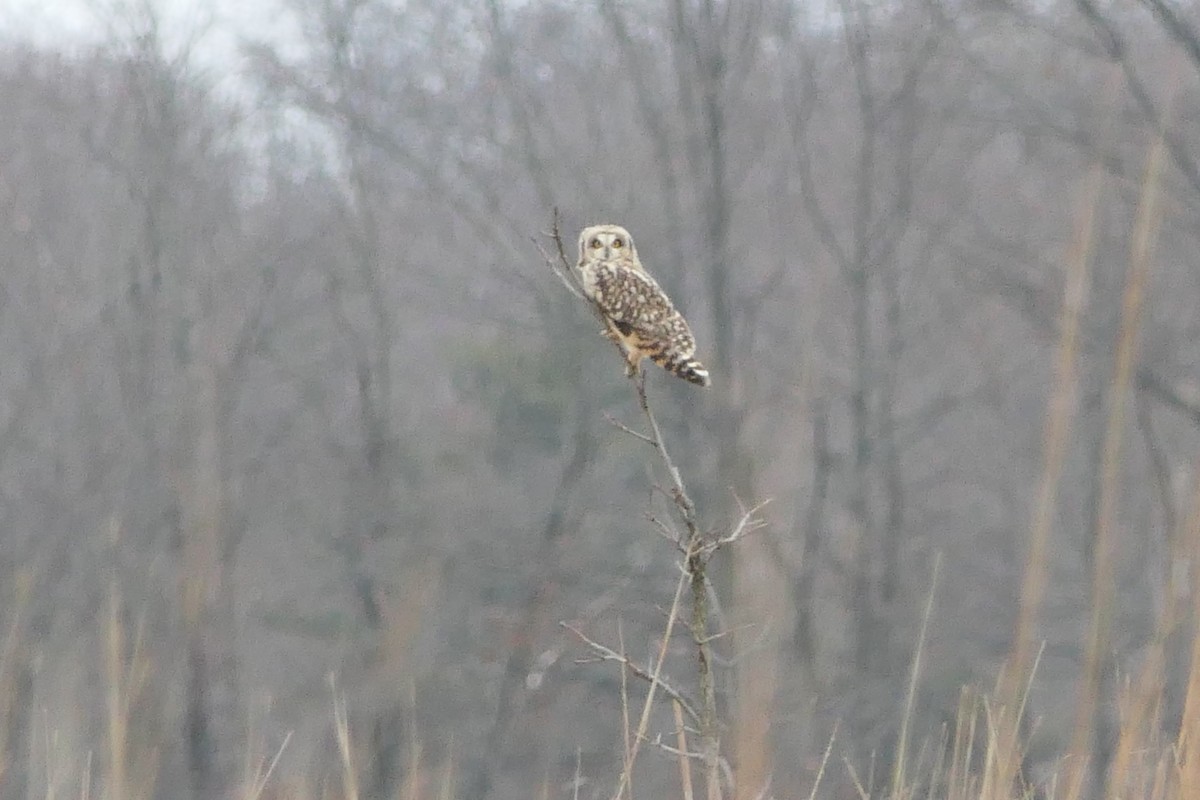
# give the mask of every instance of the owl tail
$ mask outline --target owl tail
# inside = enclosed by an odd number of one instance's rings
[[[650,355],[651,360],[666,370],[687,381],[702,387],[708,387],[712,384],[708,371],[701,362],[693,358],[675,356],[668,353],[655,353]]]

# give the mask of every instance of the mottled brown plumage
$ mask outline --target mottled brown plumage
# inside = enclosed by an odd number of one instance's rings
[[[642,266],[631,238],[624,228],[614,225],[598,225],[585,228],[579,239],[580,258],[578,266],[584,291],[601,311],[607,324],[605,335],[619,343],[626,355],[629,373],[633,374],[646,356],[663,368],[692,383],[706,387],[710,385],[709,371],[694,357],[695,340],[688,324],[661,288]]]

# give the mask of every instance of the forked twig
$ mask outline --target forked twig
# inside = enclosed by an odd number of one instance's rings
[[[606,412],[604,416],[606,420],[615,427],[621,430],[625,433],[651,445],[657,448],[657,442],[652,438],[631,428],[618,420],[614,417]]]
[[[571,632],[597,654],[602,661],[612,661],[622,664],[624,668],[637,677],[648,682],[656,681],[662,691],[676,702],[684,710],[694,723],[700,724],[701,718],[694,705],[683,692],[675,688],[660,676],[656,679],[649,670],[633,661],[627,656],[591,639],[579,630],[568,623],[560,622],[561,626]]]
[[[579,299],[586,300],[585,296],[570,272],[559,269],[555,260],[549,253],[547,253],[540,243],[534,240],[536,246],[546,262],[551,265],[552,272],[556,275],[563,284],[567,290]]]
[[[766,521],[757,516],[758,512],[771,501],[767,500],[751,508],[744,510],[742,516],[728,534],[705,544],[706,553],[710,554],[725,546],[735,543],[748,534],[766,527]]]
[[[543,236],[550,238],[556,245],[556,254],[549,254],[536,238],[532,240],[546,263],[571,294],[584,301],[588,299],[584,293],[581,284],[572,269],[566,254],[560,230],[558,209],[553,210],[551,231],[543,232]]]

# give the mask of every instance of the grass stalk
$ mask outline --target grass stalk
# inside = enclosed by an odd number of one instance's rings
[[[688,756],[687,734],[682,709],[678,701],[673,701],[673,710],[677,734],[676,739],[677,748],[679,752],[678,761],[680,773],[681,789],[683,800],[694,800],[694,796],[690,760]]]
[[[908,741],[917,687],[930,618],[940,575],[941,556],[939,552],[935,558],[927,600],[922,619],[917,645],[914,652],[901,724],[891,792],[893,798],[899,798],[906,783]]]
[[[342,787],[344,800],[359,800],[359,791],[357,773],[354,762],[350,728],[344,696],[340,694],[337,688],[335,675],[331,673],[328,679],[332,693],[335,727],[335,734],[342,765]]]
[[[109,612],[106,641],[106,661],[108,685],[107,713],[109,769],[108,782],[109,796],[115,799],[128,797],[128,781],[126,770],[128,759],[128,721],[126,697],[127,693],[124,664],[125,637],[122,619],[119,589],[115,578],[110,586],[109,599]]]
[[[1090,166],[1082,188],[1081,201],[1073,239],[1065,261],[1065,286],[1060,316],[1058,345],[1055,363],[1055,378],[1044,424],[1042,469],[1032,516],[1013,644],[1003,672],[1004,680],[998,694],[1001,703],[1014,706],[1021,687],[1029,674],[1037,639],[1036,630],[1048,578],[1048,547],[1076,404],[1078,379],[1076,367],[1081,319],[1086,303],[1096,218],[1105,176],[1105,166],[1097,159]],[[987,780],[1000,787],[1010,786],[1019,768],[1017,754],[1020,731],[1015,716],[1007,714],[1008,723],[997,733],[996,774]],[[1109,126],[1112,120],[1121,80],[1119,67],[1113,67],[1107,89]]]
[[[630,757],[632,750],[630,738],[630,725],[628,683],[628,672],[627,668],[621,668],[621,674],[622,745],[623,770],[628,771],[630,767]],[[620,653],[626,653],[623,631],[623,623],[618,617],[617,624],[618,645]],[[630,782],[626,787],[626,796],[632,800],[634,793],[631,776]],[[674,704],[678,708],[678,700]]]
[[[1109,409],[1104,436],[1101,472],[1101,488],[1094,543],[1092,605],[1083,674],[1081,679],[1071,747],[1072,771],[1067,796],[1073,800],[1084,793],[1099,698],[1101,675],[1107,654],[1112,612],[1118,499],[1120,491],[1120,472],[1127,408],[1136,358],[1146,289],[1160,223],[1161,177],[1166,155],[1165,139],[1160,131],[1149,151],[1143,178],[1131,244],[1130,265],[1123,296],[1112,382],[1109,393]]]

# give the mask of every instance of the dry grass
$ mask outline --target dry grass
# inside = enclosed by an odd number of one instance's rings
[[[1017,624],[1008,660],[991,692],[963,686],[952,723],[939,732],[914,731],[916,700],[926,661],[926,636],[939,581],[940,560],[936,562],[912,660],[891,776],[877,781],[873,763],[855,764],[838,752],[837,728],[829,735],[807,798],[833,796],[831,772],[841,762],[846,780],[862,800],[1010,800],[1099,798],[1103,800],[1194,800],[1200,791],[1200,558],[1200,468],[1188,516],[1171,536],[1172,563],[1188,565],[1188,571],[1169,570],[1164,604],[1144,660],[1113,697],[1102,696],[1101,668],[1107,652],[1120,489],[1119,472],[1146,289],[1160,221],[1165,142],[1158,135],[1148,149],[1129,260],[1105,430],[1087,647],[1070,743],[1056,770],[1034,782],[1021,768],[1027,744],[1022,734],[1028,698],[1043,650],[1036,631],[1047,582],[1047,554],[1076,401],[1076,365],[1097,212],[1104,187],[1104,172],[1098,164],[1084,179],[1074,239],[1067,255],[1055,374],[1043,430],[1043,462],[1030,527]],[[611,800],[649,796],[635,791],[634,772],[647,743],[677,764],[678,796],[692,800],[701,784],[710,796],[788,797],[758,786],[768,753],[756,753],[754,787],[737,787],[737,769],[708,752],[694,752],[688,738],[738,753],[765,748],[760,734],[769,723],[723,728],[754,737],[753,741],[718,742],[711,675],[699,670],[700,686],[684,691],[664,681],[664,665],[675,630],[689,627],[704,666],[711,638],[704,613],[707,597],[701,562],[723,545],[733,545],[757,524],[754,508],[723,538],[704,538],[640,384],[637,393],[652,434],[623,429],[657,449],[671,479],[685,535],[664,526],[684,557],[660,641],[651,663],[639,665],[627,655],[623,628],[617,624],[617,649],[610,649],[571,629],[602,661],[617,663],[621,681],[620,773],[611,779]],[[132,734],[137,705],[154,672],[139,629],[129,630],[118,582],[112,580],[105,617],[103,664],[107,683],[104,750],[98,754],[61,753],[53,726],[43,719],[25,769],[42,777],[29,799],[130,800],[154,795],[158,764],[135,750]],[[331,674],[331,727],[340,765],[334,784],[314,788],[288,783],[278,768],[291,734],[271,751],[252,739],[236,800],[357,800],[364,795],[359,775],[370,755],[359,751],[345,699]],[[13,767],[8,740],[14,728],[15,666],[23,641],[24,583],[13,592],[0,637],[0,781]],[[454,747],[440,764],[427,765],[419,731],[411,730],[406,774],[396,800],[456,798]],[[1180,729],[1164,729],[1167,641],[1173,636],[1191,641]],[[1096,787],[1088,781],[1096,711],[1108,703],[1118,708],[1120,722],[1109,770]],[[547,775],[541,786],[542,797],[601,796],[583,771],[577,749],[574,779],[564,788]],[[666,736],[652,736],[651,719],[660,704],[669,705],[675,726]],[[631,677],[649,685],[639,707],[630,700]],[[407,628],[397,651],[404,651],[412,633]],[[705,766],[702,780],[694,776],[694,762]],[[688,703],[688,696],[703,698],[700,707]]]
[[[915,700],[925,662],[925,631],[934,612],[939,569],[935,566],[919,636],[915,643],[895,763],[886,791],[873,794],[866,787],[879,783],[873,778],[860,778],[862,767],[839,757],[836,729],[828,738],[815,778],[806,796],[811,800],[830,796],[830,772],[839,761],[861,800],[915,800],[923,797],[950,800],[1064,800],[1075,795],[1074,772],[1066,766],[1036,787],[1017,781],[1000,783],[999,762],[1014,748],[1019,755],[1024,743],[1007,737],[1021,726],[1004,724],[1009,706],[1002,702],[1003,680],[988,694],[964,686],[952,726],[928,739],[916,757],[911,757],[912,741],[924,732],[913,731]],[[1091,796],[1108,800],[1189,800],[1200,795],[1200,759],[1195,742],[1200,741],[1200,639],[1192,630],[1192,653],[1182,727],[1172,736],[1162,736],[1163,682],[1161,648],[1156,648],[1119,698],[1106,698],[1121,705],[1120,740],[1106,787]],[[49,781],[38,800],[144,797],[154,775],[130,772],[133,762],[127,752],[129,702],[148,668],[135,642],[129,642],[120,615],[120,598],[115,592],[110,598],[107,644],[110,687],[107,763],[95,779],[90,758],[81,759],[74,792],[63,793],[64,780]],[[679,620],[687,579],[681,572],[660,646],[651,669],[648,691],[635,716],[623,682],[624,731],[619,733],[624,765],[615,782],[614,800],[636,797],[632,776],[644,743],[654,743],[678,762],[678,796],[687,800],[695,797],[686,715],[678,700],[667,697],[674,714],[673,746],[668,749],[650,735],[650,717],[663,685],[658,681],[672,629]],[[236,800],[357,800],[363,796],[358,775],[368,753],[359,753],[343,695],[331,675],[331,726],[341,766],[336,788],[313,789],[293,786],[276,770],[288,739],[271,751],[248,756],[246,774]],[[422,764],[422,744],[416,735],[410,744],[408,773],[396,800],[447,800],[456,797],[453,754],[431,769]],[[1200,593],[1192,592],[1190,605],[1168,602],[1155,642],[1200,618]],[[1196,484],[1191,512],[1179,533],[1175,547],[1182,553],[1200,549],[1200,482]],[[578,771],[568,787],[545,780],[544,797],[579,796],[583,787],[593,785]],[[1029,681],[1022,688],[1012,712],[1018,718],[1023,712]],[[6,644],[11,652],[19,627],[11,620]],[[1170,598],[1185,597],[1185,586],[1172,586]],[[1200,567],[1195,567],[1186,580],[1197,586]],[[1031,659],[1031,673],[1036,671],[1038,655]],[[624,653],[624,635],[620,635],[620,653]],[[56,759],[47,751],[46,764]]]

